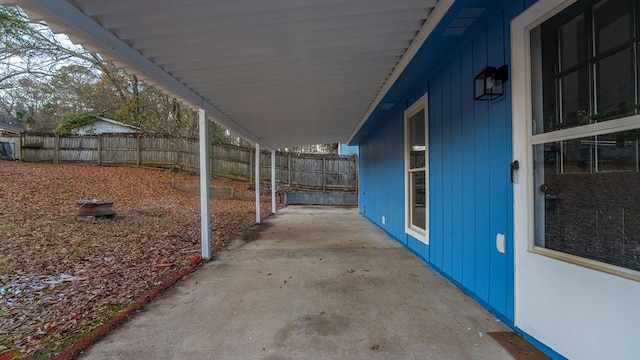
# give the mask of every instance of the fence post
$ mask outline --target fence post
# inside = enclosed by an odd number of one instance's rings
[[[55,134],[54,145],[54,163],[57,164],[59,163],[59,159],[60,153],[59,155],[60,149],[60,137],[58,133]]]
[[[18,146],[19,147],[18,152],[18,160],[23,161],[23,137],[22,133],[19,133],[19,137]]]
[[[210,172],[211,176],[216,176],[214,167],[215,161],[215,154],[217,153],[216,149],[216,145],[215,142],[210,140],[209,143],[209,160]]]
[[[322,191],[325,192],[326,188],[326,159],[323,155],[322,162]]]
[[[137,135],[136,138],[136,165],[139,166],[141,165],[141,158],[140,139],[140,135]]]
[[[256,141],[255,148],[255,166],[256,170],[255,179],[255,191],[256,213],[256,224],[261,224],[261,216],[260,193],[260,145]]]
[[[251,183],[253,179],[253,175],[252,177],[253,171],[253,148],[250,148],[249,151],[249,182]]]
[[[174,167],[179,168],[179,158],[178,143],[178,139],[174,138],[173,137],[173,142],[172,140],[174,151],[175,151],[174,166]]]
[[[354,185],[356,194],[358,194],[359,190],[359,156],[356,156],[353,161],[355,164],[355,171],[354,169],[355,177],[355,183]]]
[[[271,185],[272,205],[272,214],[276,214],[276,150],[274,149],[271,153]]]
[[[97,161],[98,166],[100,166],[102,163],[102,135],[98,133],[97,138]]]
[[[288,156],[288,163],[287,167],[288,173],[288,185],[291,186],[291,154],[289,151]]]

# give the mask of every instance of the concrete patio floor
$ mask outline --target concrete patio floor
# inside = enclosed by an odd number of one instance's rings
[[[244,237],[234,240],[214,261],[210,261],[147,306],[126,323],[81,355],[81,359],[440,359],[514,359],[511,355],[486,333],[512,331],[419,259],[351,208],[313,207],[290,207],[271,217]]]

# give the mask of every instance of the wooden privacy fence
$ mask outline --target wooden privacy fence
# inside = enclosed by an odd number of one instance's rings
[[[199,144],[197,139],[180,139],[165,137],[141,136],[134,134],[70,135],[45,134],[21,134],[17,140],[20,149],[18,153],[21,161],[62,163],[69,162],[92,163],[99,165],[129,165],[174,168],[195,172],[199,171]],[[276,183],[299,188],[329,191],[357,191],[357,176],[358,160],[356,156],[321,155],[309,154],[295,154],[284,152],[276,152]],[[210,153],[212,176],[242,181],[253,181],[255,174],[255,149],[224,144],[212,143]],[[260,154],[260,180],[271,182],[271,153],[263,150]]]

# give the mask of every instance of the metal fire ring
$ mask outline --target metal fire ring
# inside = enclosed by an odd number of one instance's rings
[[[113,201],[93,199],[86,200],[82,199],[75,202],[78,206],[77,213],[78,216],[111,216],[116,214],[112,208]]]

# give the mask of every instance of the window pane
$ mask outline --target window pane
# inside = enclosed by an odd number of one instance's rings
[[[596,136],[594,144],[598,172],[615,171],[635,171],[637,163],[637,148],[638,130],[633,130],[602,136]]]
[[[558,155],[561,161],[560,168],[560,173],[565,174],[589,173],[593,172],[593,166],[594,150],[591,141],[585,141],[582,139],[573,139],[560,142],[559,154]]]
[[[421,229],[425,230],[426,226],[426,184],[425,171],[416,171],[410,173],[411,179],[411,220],[411,225],[415,226]]]
[[[611,169],[616,171],[584,173],[559,173],[557,161],[565,147],[562,143],[552,143],[534,146],[536,161],[534,166],[535,242],[538,246],[634,270],[640,271],[640,173],[636,170],[638,162],[636,146],[637,140],[637,131],[614,133],[602,136],[577,139],[575,143],[581,145],[576,154],[582,150],[585,157],[587,149]],[[600,151],[603,140],[608,142],[606,151]]]
[[[584,17],[584,13],[566,23],[558,29],[558,37],[560,53],[560,67],[562,71],[566,70],[571,67],[575,66],[587,59],[588,52],[587,41],[587,34]]]
[[[556,75],[558,66],[558,47],[555,42],[548,39],[554,39],[555,30],[546,29],[541,25],[531,31],[530,39],[531,43],[532,106],[533,134],[539,134],[554,131],[560,122],[560,116],[558,99],[559,99]]]
[[[635,113],[635,107],[634,74],[631,49],[626,49],[607,57],[596,63],[596,96],[597,110],[596,115],[592,118],[594,122],[604,121],[631,115]]]
[[[554,126],[545,126],[545,129],[556,130],[560,129],[585,125],[590,123],[589,88],[589,78],[587,68],[583,68],[561,78],[559,83],[561,98],[561,118],[559,123]]]
[[[425,160],[426,146],[425,138],[426,134],[425,123],[425,111],[423,109],[409,118],[409,131],[410,147],[409,151],[410,155],[410,169],[421,168],[425,167]]]
[[[636,31],[634,11],[634,0],[601,0],[597,1],[579,1],[540,25],[532,32],[532,98],[534,102],[534,135],[633,115],[637,113],[637,73],[635,56],[634,31]],[[535,34],[540,37],[537,43],[533,41]]]
[[[593,7],[593,16],[596,56],[630,40],[632,27],[631,22],[631,17],[633,6],[632,2],[628,0],[619,0],[613,1],[609,0],[605,0],[600,2]]]

